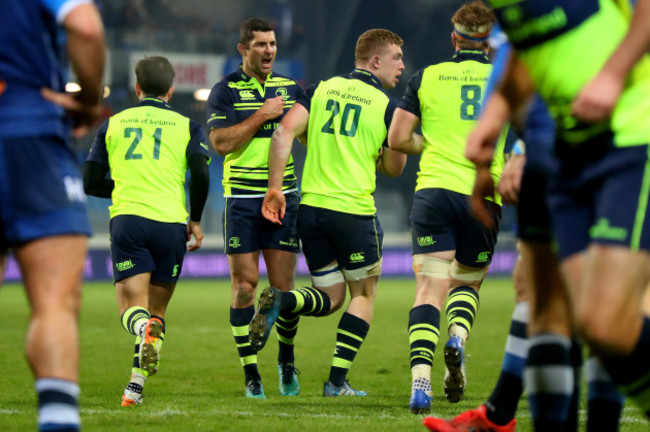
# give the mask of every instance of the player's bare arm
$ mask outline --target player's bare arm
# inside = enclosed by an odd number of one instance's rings
[[[635,11],[632,22],[627,34],[618,47],[595,78],[585,86],[575,100],[572,106],[572,111],[575,116],[586,122],[599,122],[610,117],[623,88],[626,77],[644,53],[650,49],[650,11],[650,0],[639,0],[636,5]]]
[[[269,178],[268,189],[262,205],[262,213],[264,217],[274,223],[281,224],[281,220],[284,216],[286,208],[286,201],[282,189],[284,171],[290,156],[293,142],[295,138],[305,133],[308,125],[309,113],[301,104],[295,104],[287,113],[278,127],[272,135],[269,151]]]
[[[77,5],[64,19],[64,26],[67,36],[67,44],[71,65],[77,76],[81,90],[76,94],[58,93],[46,88],[42,90],[43,97],[62,106],[73,119],[73,135],[79,137],[84,135],[88,129],[102,113],[103,91],[102,79],[105,59],[105,42],[103,25],[99,14],[95,5],[91,3]]]
[[[224,128],[212,128],[209,134],[209,138],[213,147],[219,155],[224,156],[238,150],[248,143],[255,135],[260,128],[268,121],[280,117],[283,113],[284,101],[281,95],[274,98],[265,100],[261,108],[248,118],[240,123]]]
[[[423,150],[423,144],[424,140],[422,136],[414,132],[420,121],[419,117],[401,108],[396,108],[394,112],[388,134],[388,141],[390,148],[395,151],[407,154],[421,154]]]
[[[497,189],[498,193],[501,195],[503,203],[510,205],[517,205],[521,183],[522,176],[526,158],[525,154],[512,154],[506,163],[498,184]]]
[[[379,172],[392,178],[398,177],[402,173],[407,160],[406,154],[392,150],[389,148],[383,147],[377,162],[377,168]]]

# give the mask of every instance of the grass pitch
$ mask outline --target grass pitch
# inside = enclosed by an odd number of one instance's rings
[[[301,394],[297,397],[283,397],[278,394],[277,353],[274,331],[265,349],[258,356],[267,400],[246,400],[242,373],[229,324],[230,285],[228,280],[193,281],[181,280],[167,312],[167,331],[158,374],[150,378],[146,386],[142,406],[120,408],[121,395],[129,378],[134,338],[121,329],[113,287],[110,282],[85,284],[81,321],[81,410],[83,427],[85,431],[293,431],[424,431],[422,417],[409,414],[410,378],[407,325],[414,292],[414,279],[384,279],[380,283],[374,319],[368,336],[358,355],[348,376],[353,386],[369,392],[366,398],[322,398],[322,386],[328,375],[340,313],[324,318],[303,317],[301,321],[296,342],[296,364],[300,371]],[[468,357],[466,363],[468,382],[465,399],[455,405],[446,402],[442,389],[444,369],[440,348],[447,339],[442,337],[433,370],[434,415],[450,417],[484,402],[496,383],[514,302],[510,280],[488,277],[481,291],[481,307],[467,349]],[[21,285],[10,284],[0,289],[0,431],[34,431],[36,421],[36,401],[31,374],[24,359],[23,346],[29,311]],[[648,431],[648,425],[639,410],[628,404],[622,420],[621,431]],[[517,412],[518,430],[531,431],[530,415],[524,397]],[[308,283],[302,279],[296,285]]]

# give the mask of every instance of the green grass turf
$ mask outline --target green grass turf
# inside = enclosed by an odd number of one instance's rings
[[[121,329],[113,287],[109,282],[85,284],[81,319],[82,361],[81,380],[82,394],[80,402],[83,426],[86,431],[304,431],[409,431],[426,430],[421,424],[422,417],[409,414],[410,378],[407,329],[408,313],[413,301],[414,283],[412,279],[385,279],[380,283],[374,319],[368,336],[349,374],[352,385],[369,393],[366,398],[325,398],[321,396],[323,381],[327,379],[340,313],[324,318],[302,317],[296,343],[296,364],[300,370],[301,394],[297,397],[283,397],[278,394],[275,333],[258,360],[268,400],[249,400],[244,397],[244,381],[229,324],[230,285],[228,280],[194,281],[181,280],[167,312],[167,331],[159,372],[146,384],[143,406],[120,408],[120,398],[129,377],[134,338]],[[442,390],[444,367],[439,347],[433,371],[434,413],[439,416],[450,417],[483,403],[492,390],[499,372],[513,305],[513,291],[509,279],[488,278],[481,291],[481,307],[467,350],[469,357],[466,363],[468,382],[465,398],[457,405],[446,402]],[[35,431],[36,403],[31,374],[24,359],[23,342],[29,312],[21,285],[9,284],[0,290],[0,431]],[[621,431],[644,431],[649,429],[639,410],[628,404],[624,413]],[[520,431],[531,431],[530,413],[523,398],[517,416]]]

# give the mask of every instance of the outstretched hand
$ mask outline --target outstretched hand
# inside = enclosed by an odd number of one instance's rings
[[[261,210],[264,217],[271,222],[282,225],[282,220],[284,217],[286,209],[286,198],[281,190],[273,188],[269,188],[267,191],[263,201]]]
[[[471,208],[475,216],[482,224],[488,228],[494,228],[494,222],[485,206],[485,198],[490,197],[494,199],[495,193],[494,181],[489,166],[484,166],[480,167],[477,167],[476,177],[474,187],[470,201]]]
[[[103,106],[101,101],[96,104],[88,104],[83,102],[71,94],[63,92],[56,92],[48,88],[41,88],[41,94],[45,99],[61,106],[72,119],[73,127],[72,133],[75,138],[79,138],[85,135],[94,123],[101,115]]]
[[[191,252],[198,250],[202,244],[203,235],[201,227],[199,222],[193,221],[189,221],[187,228],[187,241],[190,242],[193,235],[196,241],[188,246],[188,251]]]

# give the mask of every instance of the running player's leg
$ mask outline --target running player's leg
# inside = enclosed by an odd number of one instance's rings
[[[290,312],[279,313],[276,323],[276,327],[278,342],[278,359],[279,389],[281,394],[289,396],[298,394],[300,389],[295,365],[294,350],[294,343],[298,328],[299,316]],[[282,292],[290,292],[294,287],[294,278],[296,266],[296,253],[289,251],[270,249],[263,249],[263,254],[267,269],[270,286],[277,288]],[[297,243],[297,237],[294,232],[293,240]]]
[[[571,305],[568,293],[560,275],[556,256],[550,243],[526,241],[521,244],[526,265],[530,270],[534,288],[531,293],[529,332],[529,350],[524,382],[530,405],[536,430],[569,430],[567,425],[575,422],[577,405],[572,407],[576,393],[576,371],[580,367],[581,357],[572,360],[572,353],[580,353],[580,347],[573,348],[571,313]]]
[[[14,248],[14,252],[18,261],[32,312],[26,337],[26,352],[28,361],[36,378],[35,388],[39,395],[39,423],[42,426],[47,424],[59,426],[66,425],[72,430],[77,430],[80,422],[77,402],[79,395],[78,377],[79,369],[79,351],[78,316],[81,299],[81,282],[86,253],[86,237],[81,235],[60,235],[35,240]]]
[[[412,413],[425,413],[430,411],[432,398],[431,373],[436,348],[440,335],[440,319],[442,307],[449,287],[451,264],[455,256],[456,244],[455,218],[454,209],[450,206],[445,191],[438,189],[422,189],[415,193],[410,217],[413,258],[413,268],[416,278],[415,301],[409,313],[409,327],[410,361],[412,384],[409,406]]]
[[[287,292],[283,292],[273,287],[265,288],[260,295],[260,305],[257,309],[250,327],[250,336],[252,344],[258,351],[264,347],[272,326],[280,315],[289,317],[301,315],[316,316],[325,316],[339,309],[345,301],[345,280],[336,258],[336,251],[326,231],[327,225],[336,225],[336,220],[331,220],[337,212],[305,205],[301,205],[299,211],[297,229],[302,242],[303,250],[311,275],[312,287],[302,287]]]
[[[566,161],[551,196],[557,228],[559,251],[563,273],[571,289],[576,324],[579,332],[594,354],[598,356],[616,384],[641,406],[642,410],[650,416],[650,385],[644,368],[650,361],[650,318],[642,312],[642,297],[650,277],[650,216],[647,211],[648,182],[647,177],[647,146],[617,148],[607,144],[598,154],[599,142],[589,143],[595,150],[595,155],[582,155],[582,160]],[[581,165],[588,164],[588,169],[580,169]],[[582,213],[575,209],[582,204]]]
[[[369,330],[372,318],[378,283],[382,266],[383,231],[376,216],[357,216],[329,211],[326,223],[329,240],[335,245],[337,260],[341,266],[351,294],[351,301],[341,318],[337,330],[336,345],[328,380],[324,386],[323,396],[366,396],[365,392],[353,389],[347,381],[347,374]]]
[[[76,157],[61,138],[48,137],[0,139],[3,164],[2,173],[2,218],[0,240],[0,249],[13,248],[20,267],[32,311],[26,338],[26,354],[36,379],[35,385],[38,395],[38,428],[53,430],[79,430],[80,424],[78,404],[79,388],[78,384],[79,354],[78,313],[80,307],[82,274],[87,250],[86,236],[90,235],[83,191],[83,184],[77,165]]]
[[[260,213],[261,199],[253,198],[227,198],[223,215],[224,251],[228,257],[231,280],[232,297],[230,311],[230,322],[241,364],[244,370],[247,397],[260,398],[265,398],[260,376],[257,366],[257,353],[251,344],[248,333],[248,327],[255,313],[254,303],[259,276],[259,257],[262,246],[263,231],[260,223],[262,218]]]
[[[259,275],[259,251],[239,254],[229,254],[228,259],[231,277],[232,300],[230,310],[230,322],[241,364],[244,371],[246,387],[246,393],[247,397],[265,398],[260,376],[257,365],[257,352],[252,346],[249,338],[248,329],[255,312],[254,301]]]
[[[499,206],[490,201],[484,201],[485,210],[492,218],[493,228],[486,228],[474,218],[465,195],[447,192],[446,197],[453,209],[457,228],[457,241],[455,258],[451,265],[448,298],[446,310],[449,339],[445,345],[445,355],[446,373],[444,385],[445,396],[449,402],[458,402],[463,398],[466,382],[464,364],[465,343],[469,337],[479,306],[479,290],[491,262],[495,248],[501,211]]]
[[[148,363],[145,370],[141,355],[145,353],[142,351],[143,333],[151,317],[148,305],[148,289],[150,281],[151,272],[137,274],[120,280],[115,283],[118,306],[123,327],[127,332],[135,336],[135,344],[130,379],[122,397],[122,406],[128,406],[142,403],[142,397],[144,386],[149,375],[149,371],[156,367],[156,363]],[[148,352],[147,358],[152,354]]]
[[[592,245],[587,252],[584,278],[582,282],[582,293],[589,287],[589,295],[579,295],[577,301],[577,319],[581,333],[601,360],[606,369],[618,385],[634,400],[638,403],[646,415],[650,416],[650,384],[647,380],[647,371],[642,368],[650,362],[650,317],[641,313],[640,308],[645,288],[650,278],[650,258],[647,252],[632,252],[626,248],[597,245]]]
[[[262,218],[261,223],[263,236],[262,241],[262,250],[267,270],[270,285],[284,292],[290,292],[294,287],[294,279],[299,248],[296,225],[299,203],[299,196],[296,192],[285,195],[286,209],[281,225],[274,224]],[[279,314],[277,319],[278,357],[278,365],[280,392],[283,395],[298,395],[299,389],[294,354],[294,341],[298,330],[299,316],[290,312]]]

